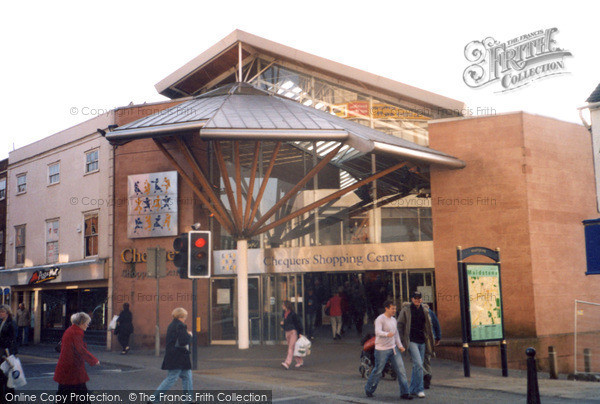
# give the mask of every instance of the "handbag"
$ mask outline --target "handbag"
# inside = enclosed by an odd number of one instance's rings
[[[326,306],[324,310],[324,314],[327,316],[330,316],[330,306]]]
[[[108,326],[108,330],[115,330],[117,327],[117,322],[119,317],[118,315],[114,315],[110,322]]]
[[[8,388],[19,388],[24,386],[27,384],[21,363],[19,358],[18,358],[13,355],[9,355],[2,364],[0,368],[8,378],[7,385]],[[6,352],[7,356],[9,353],[8,348]]]
[[[296,342],[294,348],[294,356],[303,357],[310,355],[311,351],[310,349],[312,344],[308,338],[303,335],[300,335],[300,336]]]

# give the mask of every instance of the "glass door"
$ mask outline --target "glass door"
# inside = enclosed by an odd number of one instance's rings
[[[237,316],[235,278],[213,278],[211,281],[211,324],[210,333],[211,343],[231,344],[235,344],[237,340]]]
[[[262,278],[263,282],[262,295],[263,295],[262,304],[263,308],[262,315],[262,340],[268,344],[274,344],[278,339],[278,331],[280,328],[278,318],[281,304],[278,305],[278,300],[276,282],[276,275],[267,275]]]
[[[260,288],[260,277],[248,277],[248,303],[249,325],[250,344],[261,344],[261,330],[260,295],[261,297]]]

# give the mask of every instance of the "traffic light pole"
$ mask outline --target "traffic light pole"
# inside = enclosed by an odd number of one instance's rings
[[[197,279],[193,279],[192,282],[192,344],[192,369],[197,371],[198,367],[198,341],[197,318]]]

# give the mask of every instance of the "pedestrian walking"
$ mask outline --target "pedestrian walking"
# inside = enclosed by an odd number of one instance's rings
[[[306,316],[307,336],[310,340],[314,339],[314,331],[317,312],[321,307],[319,303],[317,298],[312,289],[308,289],[307,293],[306,302],[305,312]]]
[[[304,365],[303,358],[294,355],[294,350],[296,342],[302,332],[302,325],[298,316],[293,310],[293,304],[287,300],[282,303],[283,313],[283,319],[280,323],[284,330],[287,343],[288,346],[286,360],[280,364],[287,370],[292,365],[292,359],[295,359],[295,367],[298,368]]]
[[[0,322],[1,320],[0,329],[0,364],[5,360],[7,348],[9,350],[8,355],[12,354],[16,355],[18,352],[16,334],[15,330],[16,326],[12,318],[12,312],[9,305],[0,305]],[[8,377],[0,370],[0,397],[4,398],[6,393],[14,393],[14,389],[7,387]]]
[[[411,303],[404,303],[398,319],[398,327],[402,343],[407,346],[413,363],[410,386],[409,389],[411,394],[421,398],[425,397],[424,389],[423,368],[424,357],[426,352],[432,353],[433,347],[433,337],[431,323],[428,306],[422,303],[422,294],[417,291],[412,294]]]
[[[69,398],[72,393],[86,393],[88,390],[86,384],[89,378],[85,368],[85,361],[91,366],[98,366],[100,363],[98,359],[88,351],[86,343],[84,341],[84,333],[90,323],[91,319],[89,315],[83,312],[79,312],[71,315],[70,320],[72,325],[65,331],[61,340],[61,349],[59,359],[54,374],[54,380],[59,384],[57,394],[61,395],[65,395]]]
[[[343,313],[342,304],[343,304],[342,299],[340,295],[340,290],[334,296],[330,298],[325,307],[329,309],[329,314],[330,318],[333,337],[334,341],[335,340],[341,339],[342,315]]]
[[[424,358],[424,388],[429,389],[431,384],[432,376],[432,370],[430,360],[434,353],[434,347],[439,345],[441,340],[441,328],[438,319],[433,310],[429,309],[429,315],[431,322],[434,339],[434,346],[429,353],[427,349],[426,350]]]
[[[124,303],[123,308],[121,312],[118,317],[117,324],[114,333],[118,336],[118,340],[122,348],[121,354],[127,354],[130,349],[129,343],[130,337],[134,330],[132,319],[132,315],[129,303]]]
[[[25,307],[24,303],[19,303],[16,315],[18,329],[17,340],[18,345],[29,345],[29,332],[31,321],[31,315],[29,310]]]
[[[184,308],[179,307],[172,311],[172,315],[173,319],[167,328],[165,357],[162,364],[161,369],[168,370],[167,376],[158,387],[153,396],[157,400],[161,400],[160,395],[168,390],[174,385],[179,377],[182,381],[182,386],[184,393],[192,395],[193,385],[189,344],[191,343],[192,335],[191,331],[188,331],[185,323],[188,313]]]
[[[365,386],[365,392],[368,397],[372,397],[376,389],[382,373],[387,361],[391,359],[391,363],[397,375],[400,393],[400,398],[408,400],[412,399],[409,390],[405,367],[400,353],[406,351],[400,339],[395,316],[397,307],[391,300],[384,301],[384,313],[379,315],[375,321],[375,364],[373,369],[370,374]]]

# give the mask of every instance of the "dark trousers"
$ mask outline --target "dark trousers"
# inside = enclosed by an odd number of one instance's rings
[[[124,349],[129,346],[129,342],[130,336],[132,334],[126,333],[119,333],[118,335],[118,339],[119,343],[122,347],[122,350],[126,350]]]
[[[86,400],[77,400],[77,397],[72,397],[70,393],[83,394],[88,392],[87,386],[85,382],[81,384],[71,385],[67,385],[59,384],[57,395],[65,396],[65,401],[61,401],[61,403],[69,403],[67,404],[76,403],[90,403]]]

